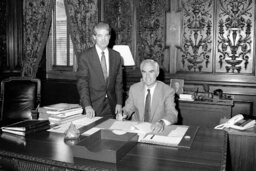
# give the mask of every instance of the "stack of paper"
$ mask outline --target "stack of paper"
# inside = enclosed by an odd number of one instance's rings
[[[150,133],[148,134],[140,140],[140,142],[152,144],[155,144],[169,146],[178,146],[178,145],[181,141],[188,129],[188,126],[181,126],[171,125],[168,130],[168,134],[154,134]]]
[[[194,101],[194,96],[191,94],[180,94],[179,96],[179,100],[188,101]]]
[[[84,115],[82,115],[82,117],[72,121],[72,124],[74,124],[75,125],[77,129],[79,129],[84,126],[86,126],[102,118],[103,117],[97,117],[89,118]],[[66,123],[53,127],[47,131],[59,133],[65,133],[66,131],[69,127],[70,126],[71,122],[66,122]]]
[[[69,121],[71,121],[76,118],[80,118],[82,115],[83,110],[81,106],[78,104],[61,103],[57,103],[57,104],[50,105],[42,107],[41,107],[38,109],[39,113],[39,119],[50,119],[48,120],[52,123],[50,124],[60,124]]]

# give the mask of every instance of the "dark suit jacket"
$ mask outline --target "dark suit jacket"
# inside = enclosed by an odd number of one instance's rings
[[[80,101],[81,105],[85,108],[87,106],[92,106],[98,116],[100,115],[103,109],[103,101],[106,95],[107,94],[111,107],[113,114],[115,109],[116,104],[122,105],[122,95],[123,91],[122,76],[122,59],[119,53],[109,48],[109,75],[107,83],[105,82],[103,73],[98,55],[96,51],[96,47],[95,46],[88,49],[78,57],[77,86],[80,97]]]
[[[164,83],[160,81],[157,81],[157,83],[152,99],[151,111],[150,122],[156,122],[162,120],[160,119],[164,119],[168,121],[173,124],[177,122],[177,116],[178,112],[175,108],[174,96],[175,92],[174,89]],[[130,87],[128,100],[126,100],[124,109],[130,117],[132,114],[132,120],[139,121],[144,121],[144,109],[145,103],[144,105],[145,97],[145,86],[143,82],[139,82],[134,84]]]

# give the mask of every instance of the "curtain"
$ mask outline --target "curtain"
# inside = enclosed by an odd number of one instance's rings
[[[25,0],[24,3],[24,12],[23,16],[24,20],[24,27],[23,25],[24,31],[24,53],[22,61],[22,76],[35,77],[41,60],[44,49],[46,44],[51,23],[53,4],[53,0]]]
[[[94,45],[94,43],[92,39],[92,30],[94,25],[98,20],[98,15],[97,4],[98,0],[66,0],[64,1],[66,10],[68,25],[70,29],[71,38],[74,46],[74,49],[76,56],[79,56],[83,51],[89,47]]]

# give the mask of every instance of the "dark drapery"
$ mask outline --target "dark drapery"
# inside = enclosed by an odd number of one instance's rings
[[[36,77],[36,75],[42,56],[47,40],[52,18],[53,0],[25,0],[24,3],[24,12],[23,16],[24,22],[24,53],[22,61],[22,76]]]
[[[74,50],[76,55],[79,56],[81,52],[82,52],[87,48],[93,45],[94,43],[91,36],[92,36],[92,29],[94,25],[94,23],[98,21],[98,0],[66,0],[64,1],[66,10],[68,25],[70,29],[71,38],[74,46]]]

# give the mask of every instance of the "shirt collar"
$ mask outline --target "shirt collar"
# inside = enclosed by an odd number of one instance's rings
[[[145,91],[147,91],[147,89],[150,89],[151,94],[153,94],[154,91],[156,87],[157,83],[157,81],[153,86],[149,88],[147,85],[145,85]]]
[[[105,55],[108,53],[108,48],[103,49],[105,50],[101,50],[97,44],[95,45],[96,49],[96,50],[99,56],[101,56],[102,52],[103,51],[104,51]]]

